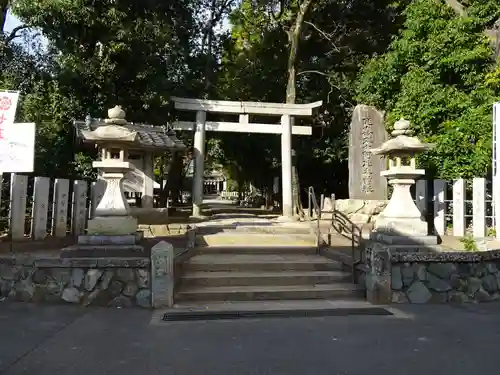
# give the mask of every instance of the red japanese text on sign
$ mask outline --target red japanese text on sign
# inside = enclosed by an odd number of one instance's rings
[[[8,91],[0,91],[0,139],[4,139],[8,136],[6,132],[7,129],[14,124],[15,117],[19,94],[18,92]]]
[[[4,114],[5,113],[0,112],[0,139],[3,139],[3,125],[2,127],[4,120],[5,122],[6,118]]]
[[[7,96],[0,96],[0,111],[8,111],[12,105],[12,99]]]

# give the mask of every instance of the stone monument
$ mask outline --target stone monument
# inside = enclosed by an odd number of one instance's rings
[[[416,168],[415,155],[427,151],[435,145],[422,143],[418,138],[411,136],[410,121],[402,119],[395,123],[394,130],[391,134],[394,138],[383,143],[380,148],[371,149],[372,154],[386,156],[389,160],[389,169],[381,173],[393,187],[393,192],[388,204],[376,220],[374,229],[373,238],[387,243],[409,245],[420,244],[433,245],[437,244],[437,236],[428,236],[428,226],[412,198],[410,188],[414,184],[415,180],[425,175],[425,170]]]
[[[384,113],[379,111],[375,107],[364,105],[357,105],[354,110],[350,127],[349,138],[349,198],[353,199],[370,200],[387,200],[387,183],[385,178],[379,174],[386,169],[385,158],[372,154],[370,150],[379,146],[386,141],[388,137],[384,125]]]

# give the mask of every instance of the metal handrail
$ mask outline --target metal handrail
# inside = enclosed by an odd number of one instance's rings
[[[316,240],[317,252],[319,255],[320,249],[320,236],[321,238],[320,228],[321,210],[316,199],[314,188],[311,185],[308,189],[308,212],[310,223],[313,219],[313,209],[316,217]]]
[[[364,262],[364,255],[362,243],[363,239],[362,228],[356,226],[348,219],[342,220],[335,208],[335,195],[331,193],[332,211],[332,216],[329,230],[336,230],[342,233],[343,229],[347,229],[347,233],[350,231],[351,251],[352,263],[351,267],[353,282],[357,283],[356,269],[359,264]],[[317,222],[316,228],[317,234],[317,251],[320,252],[320,239],[321,235],[320,230],[320,221],[322,213],[322,208],[320,208],[316,199],[314,188],[312,186],[308,188],[308,213],[311,224],[315,215]],[[323,206],[324,195],[321,198],[321,206]],[[359,250],[359,259],[356,255]]]

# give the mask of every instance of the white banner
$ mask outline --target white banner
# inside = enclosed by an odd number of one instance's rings
[[[0,173],[10,173],[21,172],[28,173],[34,171],[34,159],[35,137],[35,123],[15,123],[10,126],[3,128],[2,135],[0,139]]]
[[[19,97],[19,92],[7,91],[0,91],[0,138],[2,135],[1,133],[4,128],[13,124],[15,120],[15,116]]]

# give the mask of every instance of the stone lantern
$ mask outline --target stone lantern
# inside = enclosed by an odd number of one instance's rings
[[[137,230],[137,219],[129,215],[129,207],[123,189],[123,180],[126,173],[133,169],[133,165],[127,161],[127,149],[137,141],[138,136],[137,132],[131,131],[122,125],[127,125],[124,111],[118,105],[108,111],[108,118],[104,121],[105,125],[91,131],[81,131],[86,141],[90,141],[100,146],[101,152],[101,160],[93,162],[93,167],[98,169],[101,173],[101,177],[105,183],[105,190],[102,198],[96,208],[95,217],[88,222],[87,234],[92,235],[126,235],[135,234]]]
[[[410,189],[417,179],[425,175],[425,170],[416,168],[415,155],[433,148],[434,144],[425,144],[412,135],[409,121],[402,119],[395,123],[394,130],[391,134],[394,138],[383,143],[380,148],[370,150],[375,155],[386,156],[389,161],[389,169],[380,173],[387,178],[389,184],[393,186],[393,193],[386,207],[376,220],[374,234],[376,239],[391,243],[405,243],[412,244],[416,243],[431,244],[436,244],[438,239],[434,236],[428,236],[428,225],[412,198]]]

